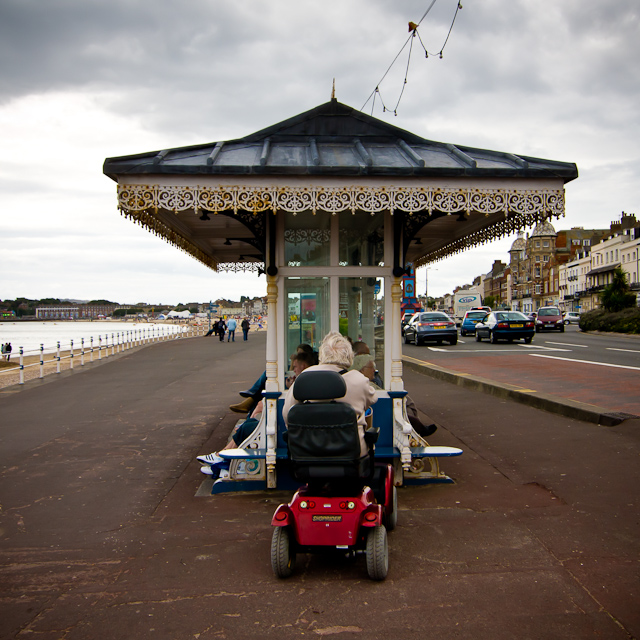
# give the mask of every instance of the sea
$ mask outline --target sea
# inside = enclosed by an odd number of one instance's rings
[[[110,346],[114,340],[118,343],[118,332],[122,343],[125,333],[137,331],[142,337],[142,331],[146,329],[146,335],[150,336],[155,326],[155,335],[169,335],[182,332],[188,329],[183,325],[106,321],[40,321],[8,322],[0,322],[0,344],[10,343],[12,347],[12,360],[19,356],[20,348],[24,348],[24,355],[34,355],[40,352],[40,344],[44,345],[44,353],[56,353],[58,340],[62,351],[69,350],[71,340],[73,340],[74,351],[79,350],[84,337],[85,350],[89,349],[92,336],[94,349],[98,347],[100,336],[104,347],[107,338]]]

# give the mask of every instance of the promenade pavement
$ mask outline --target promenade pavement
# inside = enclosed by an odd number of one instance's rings
[[[404,384],[426,419],[440,425],[429,443],[462,447],[465,455],[443,461],[442,467],[456,483],[399,489],[399,526],[390,536],[390,571],[386,582],[369,581],[362,558],[350,561],[332,556],[299,556],[294,576],[284,582],[273,577],[269,561],[272,512],[290,493],[279,491],[195,497],[203,479],[195,455],[221,448],[238,416],[227,409],[264,368],[265,334],[250,334],[249,342],[221,343],[213,338],[193,338],[155,344],[105,360],[87,370],[65,373],[0,391],[0,638],[77,639],[289,638],[321,636],[383,638],[640,638],[639,503],[640,421],[632,419],[606,428],[449,383],[407,368]]]

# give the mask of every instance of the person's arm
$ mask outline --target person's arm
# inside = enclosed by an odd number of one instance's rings
[[[288,426],[288,415],[289,411],[293,405],[298,403],[293,394],[293,388],[295,381],[294,382],[285,394],[284,403],[282,411],[282,416],[286,426]]]

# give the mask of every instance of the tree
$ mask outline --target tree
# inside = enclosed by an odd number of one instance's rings
[[[630,291],[629,284],[627,280],[627,276],[621,266],[617,266],[613,271],[612,282],[605,287],[600,297],[601,304],[606,311],[611,312],[616,312],[626,308],[636,306],[636,295]]]

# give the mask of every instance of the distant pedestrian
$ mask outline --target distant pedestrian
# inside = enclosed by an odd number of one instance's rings
[[[1,350],[2,358],[5,359],[5,351],[6,345],[4,342],[1,346]]]
[[[220,319],[218,323],[218,331],[219,339],[220,341],[224,341],[224,337],[227,327],[225,323],[224,319]]]
[[[227,325],[228,333],[228,341],[235,341],[235,332],[237,325],[237,321],[233,318],[232,318],[228,321]]]
[[[5,347],[4,348],[5,358],[8,362],[10,360],[12,349],[12,347],[10,343],[6,343]]]
[[[248,333],[250,328],[250,324],[248,318],[245,317],[242,322],[241,326],[243,333],[243,337],[244,341],[248,341]]]

